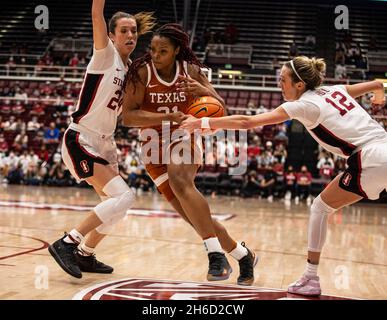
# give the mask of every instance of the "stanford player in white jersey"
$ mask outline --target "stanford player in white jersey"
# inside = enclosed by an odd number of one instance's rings
[[[305,272],[301,278],[289,286],[288,292],[306,295],[320,295],[321,291],[317,269],[322,248],[325,241],[327,229],[327,218],[329,214],[347,205],[358,202],[363,198],[378,199],[380,193],[387,188],[387,155],[387,133],[354,99],[369,92],[374,92],[372,101],[375,106],[384,106],[385,102],[384,88],[382,82],[372,81],[353,85],[337,86],[321,86],[325,64],[322,59],[310,59],[306,57],[297,57],[283,65],[280,77],[280,86],[286,102],[271,112],[254,116],[235,116],[197,120],[193,117],[185,120],[182,127],[190,131],[197,129],[216,129],[220,128],[237,129],[248,129],[259,126],[281,123],[290,119],[298,119],[321,145],[329,151],[337,155],[347,158],[348,167],[345,172],[336,177],[312,203],[308,234],[308,259]]]
[[[102,200],[80,224],[63,237],[49,246],[49,252],[64,271],[77,278],[82,278],[82,272],[111,273],[114,269],[95,259],[94,249],[109,231],[112,225],[121,219],[134,202],[135,196],[126,183],[119,175],[117,157],[117,150],[113,135],[117,124],[117,118],[121,112],[122,96],[126,73],[130,62],[129,57],[135,48],[138,36],[151,30],[154,24],[154,19],[151,13],[140,13],[133,15],[122,12],[115,13],[109,22],[109,38],[103,13],[105,0],[93,0],[92,9],[93,35],[94,45],[92,58],[87,68],[76,110],[71,116],[71,123],[65,133],[62,145],[62,159],[72,174],[78,181],[86,180],[88,184],[92,185]]]

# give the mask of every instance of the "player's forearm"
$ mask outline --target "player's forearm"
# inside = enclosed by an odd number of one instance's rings
[[[383,98],[384,96],[384,86],[382,82],[377,80],[373,80],[375,81],[370,81],[362,83],[360,83],[352,85],[347,85],[346,87],[347,91],[352,97],[356,98],[361,96],[367,93],[374,93],[377,98]]]
[[[105,0],[93,0],[92,7],[92,19],[104,19],[103,11],[104,11]]]
[[[221,118],[212,118],[209,120],[210,128],[213,129],[251,129],[255,127],[273,124],[279,123],[287,120],[277,115],[273,112],[266,113],[254,116],[245,116],[239,115],[229,116]]]
[[[123,114],[123,122],[124,126],[131,127],[139,127],[154,126],[161,125],[163,121],[171,121],[170,115],[165,113],[157,113],[141,110],[135,109],[137,110],[128,111]]]

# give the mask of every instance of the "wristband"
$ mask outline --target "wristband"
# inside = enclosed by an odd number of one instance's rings
[[[206,117],[202,117],[204,118],[201,118],[201,129],[212,129],[210,128],[210,124],[209,122],[210,118]]]

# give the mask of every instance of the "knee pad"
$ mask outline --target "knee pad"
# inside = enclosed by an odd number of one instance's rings
[[[323,246],[325,242],[327,230],[327,225],[328,215],[336,210],[329,206],[322,200],[320,195],[316,198],[315,198],[311,206],[311,209],[308,230],[308,251],[317,252],[321,252]]]
[[[102,189],[105,194],[110,197],[110,198],[98,204],[94,209],[94,211],[99,218],[103,223],[107,223],[114,219],[116,221],[125,216],[127,210],[131,208],[134,202],[135,198],[134,194],[129,187],[125,182],[120,176],[117,176],[110,181],[109,181],[103,189]]]

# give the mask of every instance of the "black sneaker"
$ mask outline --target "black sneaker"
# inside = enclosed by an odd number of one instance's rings
[[[208,254],[209,262],[209,268],[207,276],[207,280],[210,281],[214,281],[225,280],[229,278],[231,273],[232,273],[232,269],[224,253],[216,252],[212,252]]]
[[[254,268],[256,265],[258,261],[258,256],[253,252],[249,249],[246,246],[244,242],[242,242],[241,245],[247,248],[248,254],[241,259],[239,260],[240,274],[237,280],[237,284],[240,285],[249,286],[253,284],[254,280]]]
[[[77,249],[78,244],[72,243],[67,243],[62,240],[68,235],[66,234],[62,238],[56,241],[48,247],[48,250],[53,257],[62,269],[66,272],[74,277],[78,278],[82,278],[82,274],[80,269],[78,266],[77,261],[75,256],[75,252]]]
[[[77,251],[75,256],[79,267],[82,272],[101,273],[112,273],[114,269],[112,267],[105,264],[97,260],[95,254],[93,254],[89,256],[84,256],[79,253],[79,251]]]

